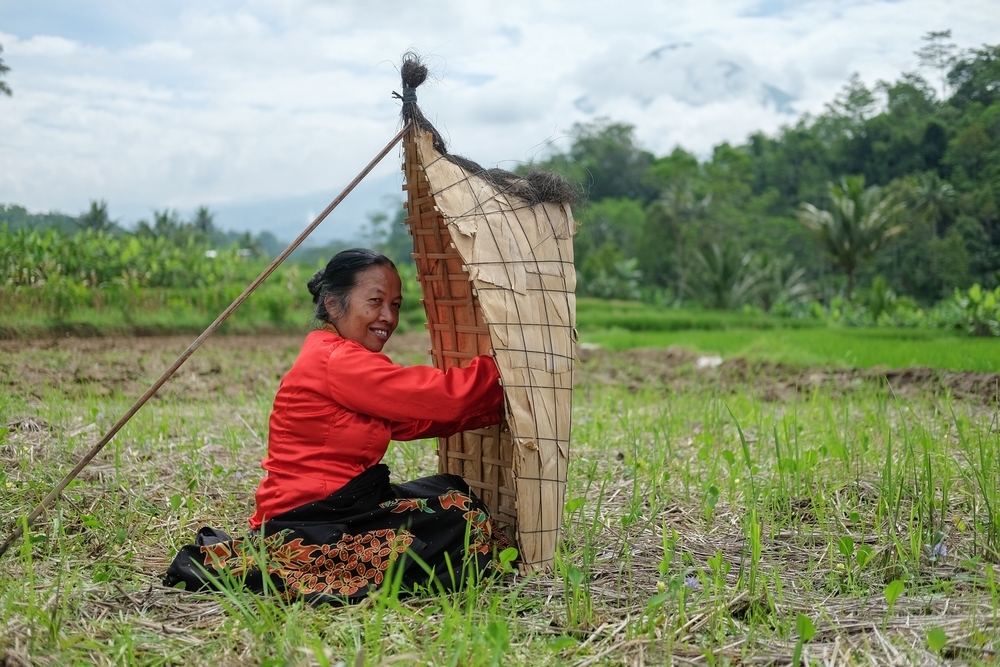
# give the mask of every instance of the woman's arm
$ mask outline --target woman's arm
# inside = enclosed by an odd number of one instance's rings
[[[405,367],[395,364],[385,355],[371,352],[349,341],[333,352],[329,359],[327,373],[328,387],[332,399],[349,410],[395,422],[420,422],[460,425],[494,413],[498,422],[503,393],[496,364],[491,357],[481,356],[474,359],[468,368],[454,368],[446,372],[427,366]],[[415,427],[414,432],[424,433],[425,429]]]
[[[419,420],[404,422],[393,422],[392,427],[392,440],[410,440],[434,437],[447,437],[459,432],[492,426],[501,422],[502,416],[499,407],[484,414],[474,415],[460,421],[446,422],[427,420]]]

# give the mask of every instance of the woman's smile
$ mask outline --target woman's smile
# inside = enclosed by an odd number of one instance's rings
[[[383,266],[374,266],[358,274],[357,283],[350,293],[347,310],[333,322],[341,336],[359,343],[369,350],[379,353],[398,325],[400,307],[402,302],[401,281],[398,274],[394,269]]]

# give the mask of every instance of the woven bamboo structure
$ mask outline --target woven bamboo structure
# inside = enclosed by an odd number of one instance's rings
[[[431,337],[433,364],[442,369],[466,365],[478,354],[493,354],[500,370],[506,401],[506,422],[500,426],[461,433],[439,441],[439,470],[461,475],[488,506],[495,519],[515,528],[523,570],[551,569],[561,524],[568,464],[575,343],[575,276],[572,241],[575,226],[569,204],[549,202],[533,203],[515,195],[519,183],[500,187],[488,172],[460,158],[443,155],[434,145],[441,139],[416,123],[404,138],[404,165],[407,217]]]

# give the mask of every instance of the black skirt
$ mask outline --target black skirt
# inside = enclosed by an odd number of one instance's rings
[[[437,475],[398,485],[390,484],[388,467],[380,463],[365,471],[331,496],[275,516],[258,531],[245,538],[234,539],[220,530],[204,527],[198,531],[193,545],[184,546],[170,565],[163,582],[166,587],[185,583],[187,591],[241,586],[258,593],[273,590],[288,598],[301,597],[313,603],[357,602],[391,578],[401,593],[411,593],[422,587],[430,591],[449,591],[461,587],[470,577],[479,577],[497,566],[496,555],[514,543],[495,525],[486,508],[460,476]]]

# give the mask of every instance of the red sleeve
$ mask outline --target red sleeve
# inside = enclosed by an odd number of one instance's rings
[[[453,368],[446,373],[428,366],[405,367],[395,364],[386,356],[366,350],[359,345],[345,344],[330,355],[327,371],[328,386],[332,399],[349,410],[394,422],[400,422],[400,433],[407,432],[406,423],[421,422],[425,424],[413,424],[412,433],[422,434],[438,425],[471,423],[492,413],[498,422],[503,393],[496,364],[490,356],[476,357],[466,369]]]
[[[454,422],[446,422],[421,420],[406,422],[396,422],[392,424],[392,440],[412,440],[421,438],[440,437],[446,437],[459,432],[490,426],[500,423],[502,418],[499,407],[482,414],[474,415],[462,420]]]

